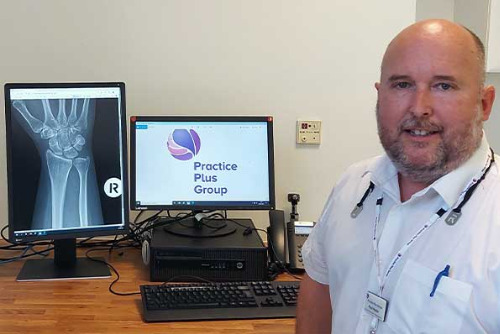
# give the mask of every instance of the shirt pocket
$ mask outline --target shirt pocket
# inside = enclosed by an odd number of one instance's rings
[[[467,311],[472,291],[472,285],[445,276],[441,277],[434,296],[430,297],[434,282],[439,273],[424,266],[412,260],[408,259],[394,290],[389,307],[386,323],[388,327],[400,334],[411,333],[440,333],[455,334],[460,332],[464,316]]]

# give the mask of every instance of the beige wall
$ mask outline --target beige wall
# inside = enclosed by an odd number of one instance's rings
[[[276,190],[278,207],[288,209],[287,192],[301,193],[300,213],[305,220],[317,220],[329,191],[349,163],[381,153],[376,132],[374,109],[376,96],[373,84],[378,78],[381,57],[387,43],[396,33],[415,19],[415,1],[388,0],[384,1],[276,0],[153,0],[134,1],[112,0],[18,0],[0,2],[0,38],[2,45],[0,56],[0,82],[126,81],[128,115],[274,115],[275,122]],[[295,145],[295,125],[298,118],[323,120],[323,137],[321,146],[299,147]],[[0,227],[7,222],[4,112],[0,118]],[[267,214],[239,212],[232,216],[252,217],[261,228],[267,225]]]

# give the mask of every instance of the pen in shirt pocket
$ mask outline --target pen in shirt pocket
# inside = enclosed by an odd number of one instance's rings
[[[449,275],[450,265],[446,265],[446,266],[442,271],[438,273],[434,281],[433,287],[431,293],[430,292],[430,297],[433,297],[440,281],[443,276],[449,277]]]

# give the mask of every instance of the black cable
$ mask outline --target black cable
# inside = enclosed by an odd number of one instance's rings
[[[102,248],[93,248],[86,251],[85,256],[89,259],[96,262],[102,263],[109,267],[117,277],[109,284],[108,291],[114,295],[123,296],[140,295],[141,293],[140,291],[136,292],[120,292],[113,290],[113,286],[119,281],[120,277],[118,270],[112,265],[108,262],[104,260],[98,258],[94,258],[89,255],[91,252],[98,251],[109,250],[106,248],[100,247]],[[209,283],[214,283],[211,281],[198,276],[186,275],[178,275],[180,276],[175,276],[168,280],[162,283],[163,285],[172,282],[172,281],[183,277],[187,277],[194,278],[201,281]]]
[[[37,251],[33,249],[34,245],[27,245],[23,251],[22,249],[22,255],[9,258],[0,258],[0,264],[2,263],[6,263],[15,261],[39,255],[44,257],[48,255],[48,252],[54,249],[54,247],[49,247],[46,249],[39,251]],[[26,254],[30,249],[33,252],[30,254]]]
[[[117,245],[117,239],[118,235],[115,235],[114,239],[111,243],[111,247],[110,247],[108,252],[110,255],[112,251]]]
[[[245,229],[244,232],[245,235],[250,234],[253,230],[266,232],[265,230],[256,228],[254,227],[249,227],[243,224],[242,224],[235,220],[227,217],[227,213],[226,215],[222,215],[221,213],[216,212],[211,214],[204,218],[202,219],[208,219],[214,221],[218,221],[231,222]],[[226,223],[220,228],[226,227],[228,223]],[[211,217],[221,217],[221,219],[216,219]]]
[[[4,233],[8,226],[5,226],[0,230],[0,234],[4,241],[10,245],[1,245],[0,250],[15,251],[19,251],[23,252],[21,255],[7,258],[0,258],[3,263],[6,261],[10,262],[38,255],[46,256],[48,252],[54,249],[53,245],[53,241],[31,242],[12,242],[7,238],[6,238]],[[110,252],[115,248],[133,247],[140,248],[140,241],[137,233],[141,226],[150,221],[156,219],[162,210],[153,215],[138,223],[139,227],[134,229],[119,239],[117,234],[114,240],[107,240],[88,242],[95,237],[86,238],[77,243],[78,247],[92,248],[95,247],[109,247]],[[157,224],[152,224],[139,232],[141,233],[157,226],[161,226],[173,222],[177,221],[177,219],[173,220],[174,221],[161,222]],[[50,247],[42,251],[36,251],[32,248],[37,246],[46,246]],[[27,254],[31,249],[34,253]]]
[[[110,246],[118,244],[122,242],[131,240],[139,243],[138,236],[138,232],[142,233],[155,227],[164,225],[170,223],[170,221],[154,223],[141,229],[140,225],[143,225],[150,220],[158,218],[158,215],[163,211],[159,211],[159,212],[152,216],[139,223],[138,222],[139,227],[132,230],[121,238],[120,239],[98,242],[90,244],[83,244],[82,246],[88,247],[105,246]],[[131,244],[126,246],[132,246]],[[138,244],[134,246],[139,246]]]
[[[147,223],[151,221],[156,219],[163,211],[164,210],[160,210],[156,213],[145,219],[140,222],[137,222],[137,221],[139,217],[144,211],[143,209],[138,215],[132,224],[135,229],[136,230],[140,228]]]
[[[135,218],[133,222],[133,225],[137,224],[137,222],[140,217],[145,211],[146,210],[140,210],[140,211]]]
[[[176,223],[190,217],[193,217],[194,215],[193,213],[189,213],[181,217],[178,217],[174,218],[171,220],[157,221],[145,227],[141,232],[144,232],[161,226],[168,225],[175,223]]]
[[[219,230],[223,228],[227,227],[227,223],[228,219],[221,214],[216,212],[208,215],[201,220],[200,223],[208,228],[216,230]],[[211,225],[204,221],[217,221],[223,223],[216,226]],[[212,217],[222,217],[222,219],[217,219]]]
[[[2,238],[5,242],[9,244],[10,245],[4,246],[0,246],[0,250],[3,249],[9,249],[9,250],[14,247],[23,247],[18,249],[20,250],[24,249],[25,246],[32,246],[49,245],[53,243],[49,241],[45,242],[46,241],[38,242],[13,242],[8,239],[4,234],[4,231],[8,228],[8,224],[1,229],[0,233]]]
[[[7,225],[3,227],[0,232],[1,236],[3,240],[9,243],[11,243],[9,239],[8,238],[4,236],[4,232],[8,227],[8,225]]]
[[[1,259],[0,257],[0,264],[3,264],[16,261],[22,258],[22,256],[26,255],[26,253],[32,248],[30,245],[29,247],[25,247],[22,251],[21,255],[11,258],[5,259]]]
[[[92,258],[89,254],[91,252],[102,250],[109,250],[105,248],[93,248],[86,251],[85,256],[90,260],[104,264],[107,266],[115,273],[116,277],[110,284],[108,288],[109,292],[116,295],[120,296],[141,295],[140,291],[138,292],[118,292],[113,290],[113,286],[119,281],[120,277],[119,272],[109,263],[107,261],[96,258]]]
[[[79,240],[79,245],[82,246],[85,244],[89,241],[93,239],[95,237],[89,237],[84,239],[80,241]]]
[[[200,221],[201,224],[206,227],[213,230],[217,231],[224,228],[228,226],[228,225],[225,220],[209,219],[208,218],[208,222],[204,222],[205,218],[204,220]],[[216,226],[210,225],[211,224],[207,223],[211,221],[218,221],[223,223],[221,224],[220,224]]]

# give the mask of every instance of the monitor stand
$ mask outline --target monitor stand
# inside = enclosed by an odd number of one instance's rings
[[[76,239],[72,239],[63,239],[54,241],[54,259],[41,259],[27,260],[17,277],[17,281],[59,280],[76,279],[107,278],[112,277],[108,267],[105,263],[91,260],[87,258],[76,258]],[[105,260],[101,257],[96,260],[104,261]]]
[[[204,219],[203,222],[191,217],[170,223],[167,222],[164,231],[173,235],[192,238],[210,238],[227,236],[234,233],[237,228],[229,221],[222,219]]]

